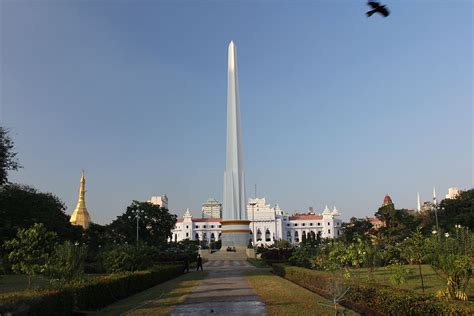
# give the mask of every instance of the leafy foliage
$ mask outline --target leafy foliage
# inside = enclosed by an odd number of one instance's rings
[[[373,225],[366,219],[360,219],[352,217],[348,223],[342,223],[342,234],[340,239],[346,242],[351,242],[356,234],[361,238],[365,239],[368,233],[373,230]]]
[[[53,252],[48,261],[46,267],[46,274],[53,280],[68,283],[82,275],[84,271],[84,263],[86,255],[86,245],[74,244],[70,241],[66,241],[56,245]]]
[[[117,217],[107,228],[110,229],[111,237],[118,243],[134,243],[136,240],[136,224],[138,215],[138,224],[139,240],[151,245],[160,246],[165,245],[171,236],[171,231],[175,225],[176,221],[176,216],[169,213],[167,209],[148,202],[133,201],[126,209],[125,213]]]
[[[43,272],[45,270],[49,256],[53,250],[56,233],[47,231],[43,224],[35,224],[28,229],[19,229],[15,238],[6,242],[4,247],[11,252],[9,252],[8,259],[12,265],[12,270],[16,273],[21,274],[23,273],[28,275],[29,284],[27,288],[31,288],[31,280],[33,275]]]
[[[96,310],[107,305],[163,282],[178,276],[183,273],[183,265],[165,265],[152,268],[146,271],[132,272],[91,278],[80,283],[70,284],[58,290],[49,290],[30,292],[24,292],[9,296],[4,296],[0,298],[0,314],[5,315],[13,314],[44,315],[70,315],[82,310]]]
[[[31,187],[15,184],[11,184],[0,187],[0,218],[3,218],[0,222],[0,242],[8,240],[15,236],[18,228],[27,228],[36,223],[42,223],[47,230],[55,232],[60,239],[81,240],[82,228],[78,226],[72,226],[69,221],[69,216],[65,214],[65,205],[59,198],[50,193],[42,193]]]
[[[8,183],[8,170],[17,170],[21,167],[16,157],[17,153],[14,150],[14,144],[13,140],[9,137],[7,128],[0,126],[0,187]]]
[[[312,256],[309,250],[305,247],[298,247],[292,254],[288,261],[289,261],[289,264],[296,266],[308,268],[312,268],[313,265],[312,260]]]

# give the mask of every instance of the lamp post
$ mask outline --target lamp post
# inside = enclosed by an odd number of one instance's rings
[[[135,214],[136,222],[136,241],[138,244],[139,236],[139,219],[143,212],[143,210],[138,209]],[[129,219],[132,219],[133,217],[134,216],[129,216]]]

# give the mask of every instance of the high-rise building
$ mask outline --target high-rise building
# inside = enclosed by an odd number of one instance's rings
[[[202,204],[201,213],[202,211],[202,218],[222,218],[222,204],[214,198],[210,198]]]
[[[155,205],[161,205],[159,206],[168,209],[168,198],[166,194],[165,195],[159,196],[152,196],[149,202]]]
[[[70,224],[75,225],[82,226],[85,230],[90,226],[91,220],[90,216],[87,210],[85,202],[85,181],[84,172],[82,172],[80,183],[80,187],[78,201],[75,209],[72,214],[70,218]]]
[[[448,189],[448,194],[446,195],[446,199],[454,199],[458,197],[460,193],[460,192],[459,188],[455,187],[452,187]]]

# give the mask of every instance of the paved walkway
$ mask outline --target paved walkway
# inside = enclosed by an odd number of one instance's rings
[[[194,288],[183,303],[177,306],[171,315],[175,316],[180,315],[224,315],[228,316],[233,315],[266,315],[266,306],[255,293],[246,280],[244,275],[245,271],[257,269],[245,261],[241,260],[210,260],[204,266],[204,270],[208,271],[207,277],[200,281],[199,285]]]

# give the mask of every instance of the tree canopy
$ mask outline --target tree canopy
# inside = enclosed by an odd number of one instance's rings
[[[72,226],[69,221],[69,217],[65,212],[65,205],[59,198],[50,193],[39,192],[35,189],[29,186],[14,184],[8,184],[0,188],[0,224],[0,242],[13,238],[19,228],[27,228],[36,223],[43,223],[47,230],[56,232],[61,239],[68,239],[77,240],[81,238],[82,228],[78,226]]]
[[[17,153],[14,150],[14,144],[13,140],[9,137],[7,128],[0,126],[0,186],[4,185],[4,184],[8,183],[8,170],[17,170],[21,167],[16,157]]]
[[[138,217],[138,230],[139,240],[152,245],[158,246],[166,243],[171,236],[171,232],[176,222],[176,216],[169,213],[168,209],[153,204],[149,202],[144,202],[134,201],[126,209],[125,213],[119,216],[108,226],[111,236],[115,242],[122,242],[132,243],[136,241],[137,223],[137,215]]]

